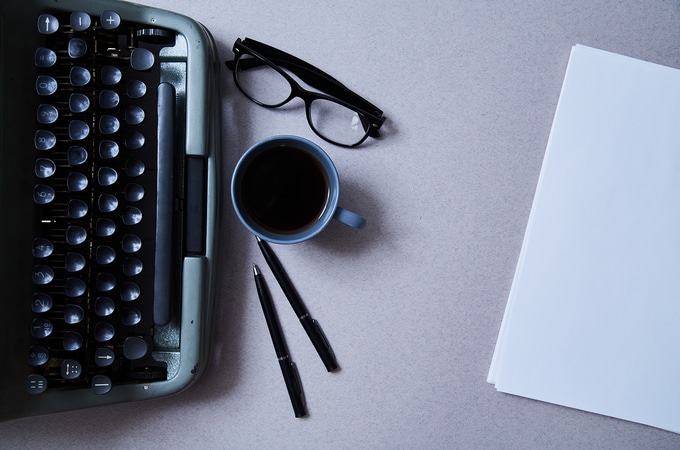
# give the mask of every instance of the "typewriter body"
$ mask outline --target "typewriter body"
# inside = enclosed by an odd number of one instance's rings
[[[166,11],[114,0],[2,0],[0,9],[0,210],[4,217],[0,232],[1,289],[0,338],[0,420],[169,395],[191,386],[204,371],[208,359],[215,285],[220,127],[219,67],[213,38],[202,25],[186,17]]]

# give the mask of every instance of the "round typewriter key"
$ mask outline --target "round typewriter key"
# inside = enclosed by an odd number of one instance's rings
[[[144,196],[145,191],[143,187],[138,184],[134,183],[129,183],[126,187],[125,193],[125,197],[126,201],[131,202],[136,202],[141,200]]]
[[[74,252],[68,252],[65,257],[64,266],[67,271],[72,273],[80,271],[85,267],[86,263],[86,259],[82,254]]]
[[[107,394],[112,388],[112,383],[110,378],[104,375],[96,375],[92,377],[91,388],[93,393],[99,395]]]
[[[91,79],[91,74],[85,67],[76,66],[71,68],[69,75],[69,80],[71,85],[78,87],[87,85]]]
[[[83,228],[79,226],[72,225],[67,228],[66,233],[66,240],[68,244],[73,245],[78,245],[84,242],[87,238],[87,231]]]
[[[131,125],[135,125],[139,124],[143,122],[145,117],[145,113],[143,109],[137,106],[127,106],[125,113],[125,122]]]
[[[38,30],[41,34],[52,34],[56,32],[59,27],[59,23],[58,19],[54,16],[50,14],[41,14],[38,18],[37,24]]]
[[[135,131],[127,133],[125,140],[125,144],[128,149],[135,150],[139,149],[143,146],[145,142],[145,138],[142,133]]]
[[[85,216],[88,212],[88,205],[84,201],[77,199],[70,199],[67,208],[67,213],[69,218],[77,219]]]
[[[72,331],[68,331],[64,333],[62,341],[63,346],[64,350],[69,351],[73,351],[77,350],[82,347],[84,341],[82,336],[80,333]]]
[[[99,347],[95,352],[95,364],[99,367],[105,367],[110,366],[114,362],[115,358],[115,353],[111,349],[104,347]]]
[[[128,206],[124,210],[122,220],[125,225],[135,225],[141,222],[142,218],[142,211],[135,207]]]
[[[130,177],[137,177],[143,174],[145,170],[145,166],[143,162],[139,160],[135,159],[131,159],[126,162],[126,174]]]
[[[51,334],[53,330],[53,326],[51,321],[43,318],[37,318],[32,321],[31,330],[31,334],[33,338],[39,339],[47,337]]]
[[[103,265],[107,265],[113,262],[116,257],[116,253],[114,249],[108,246],[103,245],[96,248],[95,256],[97,263]]]
[[[140,249],[142,245],[142,241],[138,236],[130,234],[123,235],[122,243],[122,247],[124,252],[128,253],[132,253],[136,252]]]
[[[114,195],[108,194],[100,194],[98,201],[98,206],[100,211],[105,213],[107,212],[111,212],[117,209],[118,205],[118,199]]]
[[[68,324],[76,324],[81,322],[85,316],[84,311],[79,305],[71,304],[65,305],[64,314],[64,321]]]
[[[147,353],[148,347],[146,343],[142,338],[136,337],[128,337],[124,342],[123,349],[124,355],[127,359],[134,360],[141,358]]]
[[[34,145],[37,150],[49,150],[53,148],[56,144],[56,136],[52,132],[44,130],[39,130],[35,132],[34,141]]]
[[[66,240],[68,244],[73,245],[78,245],[84,242],[87,238],[87,233],[85,229],[79,226],[72,225],[67,228],[66,233]]]
[[[95,228],[96,235],[100,237],[108,237],[114,234],[116,229],[116,225],[111,219],[101,218],[97,220]]]
[[[53,188],[49,186],[41,184],[39,184],[34,187],[34,193],[33,197],[36,204],[47,204],[54,200],[55,192]]]
[[[90,27],[91,23],[91,17],[87,13],[80,11],[75,11],[71,13],[70,19],[70,23],[74,31],[84,31]]]
[[[142,262],[136,258],[129,257],[125,259],[123,267],[123,271],[126,276],[134,276],[139,274],[142,272],[143,266]]]
[[[118,174],[115,169],[108,167],[103,167],[99,169],[97,177],[100,186],[108,186],[112,185],[116,182],[118,178]]]
[[[89,98],[85,95],[80,93],[72,93],[69,98],[69,110],[74,113],[80,113],[84,112],[88,110],[90,106],[90,102]],[[89,134],[89,128],[88,131]]]
[[[32,253],[34,257],[39,258],[43,258],[47,257],[51,255],[54,249],[54,245],[50,240],[43,238],[35,238],[33,241],[33,251]]]
[[[114,337],[115,333],[115,329],[111,324],[103,322],[95,324],[95,329],[94,333],[95,339],[99,342],[105,342],[110,341]]]
[[[43,393],[47,388],[47,380],[44,376],[37,374],[29,374],[25,382],[25,388],[28,394],[33,395],[37,395]]]
[[[111,90],[105,90],[101,91],[99,98],[99,106],[104,109],[111,109],[116,107],[119,103],[120,99],[117,93]]]
[[[37,285],[45,285],[50,283],[54,278],[54,272],[52,268],[48,266],[44,265],[35,265],[33,273],[33,283]]]
[[[147,89],[146,85],[142,81],[136,80],[130,80],[127,85],[127,89],[126,89],[128,97],[133,99],[137,99],[143,97],[146,93]]]
[[[89,134],[90,130],[88,124],[80,120],[70,120],[68,128],[68,134],[70,139],[76,141],[85,139]]]
[[[57,55],[53,50],[41,47],[36,50],[35,57],[35,63],[36,67],[45,68],[53,66],[57,60]]]
[[[100,118],[99,125],[99,129],[102,134],[113,134],[117,132],[120,128],[120,124],[119,120],[115,117],[110,115],[104,115]]]
[[[29,348],[28,361],[29,365],[34,366],[39,366],[45,364],[49,359],[49,352],[45,347],[41,346],[32,346]]]
[[[139,297],[140,293],[140,287],[135,283],[129,282],[125,282],[127,283],[123,283],[120,289],[120,294],[121,300],[126,301],[134,301]]]
[[[86,264],[86,260],[84,256],[78,253],[72,252],[68,252],[65,257],[65,268],[67,272],[74,273],[80,271],[84,268]]]
[[[87,51],[87,44],[84,40],[77,38],[71,38],[68,43],[67,49],[69,57],[73,59],[79,58],[85,55]]]
[[[115,309],[115,303],[111,298],[107,297],[98,297],[95,303],[95,313],[97,316],[104,317],[111,315]]]
[[[35,163],[35,169],[34,167],[35,175],[39,178],[46,178],[50,177],[55,173],[56,169],[56,164],[51,159],[43,158],[38,158]]]
[[[71,172],[67,177],[67,187],[70,192],[79,192],[84,190],[88,185],[88,179],[84,174],[76,172]]]
[[[48,96],[53,94],[58,89],[58,84],[56,80],[52,77],[45,75],[38,75],[36,82],[36,91],[38,95],[44,96]]]
[[[71,359],[67,359],[62,362],[61,367],[61,377],[67,380],[71,380],[76,378],[81,375],[82,369],[82,365],[78,361]]]
[[[66,296],[72,298],[80,297],[86,292],[87,288],[85,282],[77,278],[70,277],[65,281],[64,291]]]
[[[37,112],[37,119],[39,123],[44,124],[50,124],[55,122],[59,116],[57,108],[52,105],[44,104],[39,104]]]
[[[116,286],[117,280],[112,274],[108,273],[100,273],[96,275],[95,283],[96,289],[101,292],[107,292],[112,290]]]
[[[114,141],[110,140],[102,140],[99,146],[99,156],[103,159],[111,159],[116,157],[119,153],[119,148],[118,144]]]
[[[38,313],[43,313],[48,311],[52,308],[53,304],[53,300],[48,294],[42,293],[34,293],[33,298],[32,304],[31,308],[33,312]]]
[[[130,64],[132,68],[138,71],[145,71],[153,67],[155,60],[154,54],[150,50],[143,48],[138,47],[133,49],[130,55]]]
[[[121,316],[121,321],[123,325],[128,326],[133,326],[139,323],[142,319],[142,315],[140,311],[136,308],[127,307],[123,310]]]
[[[112,30],[118,27],[121,22],[121,18],[119,14],[114,11],[110,10],[104,10],[100,17],[100,23],[103,29],[108,30]]]
[[[82,147],[78,146],[72,146],[68,148],[67,157],[67,161],[72,165],[80,165],[84,163],[87,159],[88,155],[86,150]]]
[[[101,70],[101,80],[104,85],[114,85],[120,82],[122,78],[122,74],[119,68],[112,66],[104,66]]]

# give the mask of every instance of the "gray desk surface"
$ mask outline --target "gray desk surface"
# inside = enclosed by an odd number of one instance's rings
[[[192,389],[172,398],[0,423],[0,446],[43,448],[554,448],[680,448],[680,436],[649,427],[495,392],[486,377],[509,291],[571,46],[578,43],[680,68],[680,3],[666,0],[482,1],[477,0],[365,1],[175,0],[140,0],[190,15],[208,26],[218,42],[222,59],[230,58],[234,39],[247,36],[277,46],[323,68],[385,110],[384,138],[352,151],[324,144],[308,129],[302,109],[268,110],[252,104],[237,91],[226,69],[223,74],[225,178],[229,178],[238,156],[255,141],[274,134],[299,134],[321,144],[336,162],[343,185],[341,204],[367,216],[368,226],[360,232],[335,223],[311,242],[275,249],[313,315],[322,323],[342,368],[338,373],[327,373],[296,320],[252,240],[237,221],[227,198],[224,203],[223,262],[212,365],[204,379]],[[298,363],[310,413],[307,419],[294,419],[249,271],[252,261],[264,265],[294,361]]]

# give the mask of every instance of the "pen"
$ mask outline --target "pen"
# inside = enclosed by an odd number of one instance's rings
[[[294,411],[296,417],[302,417],[306,415],[306,410],[303,391],[295,363],[291,361],[281,329],[268,291],[261,274],[257,265],[253,264],[253,270],[255,283],[260,301],[270,334],[281,369],[287,389]]]
[[[267,243],[258,237],[256,237],[259,246],[265,259],[295,312],[307,334],[322,360],[327,370],[331,372],[338,368],[335,356],[318,322],[312,318],[296,291],[279,261]]]

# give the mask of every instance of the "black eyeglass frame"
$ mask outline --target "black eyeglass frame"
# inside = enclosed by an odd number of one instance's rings
[[[376,138],[380,136],[379,129],[385,121],[383,113],[380,109],[349,89],[333,77],[314,66],[294,56],[268,45],[249,38],[242,39],[238,38],[233,45],[234,59],[225,62],[226,66],[233,71],[234,81],[240,91],[252,101],[267,108],[276,108],[284,105],[297,97],[302,99],[305,104],[307,120],[313,131],[320,137],[330,143],[344,147],[354,147],[360,145],[370,136]],[[356,112],[366,128],[366,134],[357,142],[350,145],[334,141],[325,136],[315,128],[310,115],[310,106],[312,101],[319,99],[334,102]],[[251,68],[266,64],[283,76],[289,83],[291,87],[291,92],[288,98],[277,104],[273,105],[265,104],[250,96],[241,86],[238,79],[237,64],[245,64],[240,59],[245,53],[256,58],[247,61]],[[306,90],[282,68],[287,69],[305,83],[323,93]]]

